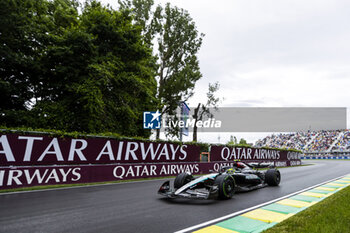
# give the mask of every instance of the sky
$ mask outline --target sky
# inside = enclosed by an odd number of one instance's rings
[[[168,2],[188,11],[196,24],[198,31],[205,34],[202,46],[198,55],[203,78],[196,83],[195,94],[189,101],[189,106],[195,106],[200,102],[205,102],[208,83],[220,82],[220,89],[216,95],[223,98],[220,107],[348,107],[348,121],[349,123],[350,95],[350,13],[350,1],[346,0],[250,0],[175,0],[171,1],[155,0],[155,4],[164,4]],[[213,133],[200,135],[199,140],[213,142],[227,142],[230,135],[242,135],[251,142],[267,134],[224,134]],[[102,0],[103,4],[109,3],[113,8],[117,8],[116,0]]]

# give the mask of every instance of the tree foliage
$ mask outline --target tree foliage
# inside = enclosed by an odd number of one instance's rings
[[[238,142],[236,136],[231,135],[230,138],[230,139],[227,143],[227,145],[233,146],[238,144]]]
[[[128,9],[132,8],[135,22],[142,27],[144,36],[149,47],[156,48],[152,50],[157,59],[157,63],[158,67],[157,72],[157,92],[158,108],[161,112],[161,114],[174,115],[177,108],[181,101],[187,101],[193,94],[195,84],[202,76],[199,66],[198,53],[202,43],[203,34],[199,33],[193,20],[187,11],[171,5],[168,3],[164,6],[158,5],[153,9],[153,0],[125,0],[119,2],[122,10]],[[179,132],[172,130],[171,134],[175,135]],[[159,130],[157,136],[159,139]]]
[[[142,129],[142,112],[148,109],[154,109],[157,105],[156,97],[157,85],[155,78],[156,74],[156,62],[142,32],[142,27],[134,23],[130,11],[117,11],[96,1],[85,2],[80,14],[78,10],[79,5],[77,1],[71,0],[2,0],[0,4],[0,99],[0,119],[2,125],[11,126],[25,126],[87,132],[103,132],[110,131],[126,135],[148,136],[149,132]]]
[[[236,136],[231,135],[230,138],[230,139],[227,143],[227,145],[232,146],[245,146],[250,147],[253,145],[251,144],[250,144],[243,138],[240,139],[238,143],[238,141],[236,137]]]
[[[244,138],[241,138],[239,142],[240,145],[249,145],[247,142]]]

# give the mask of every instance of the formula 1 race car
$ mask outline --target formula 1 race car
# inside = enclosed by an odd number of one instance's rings
[[[281,178],[280,172],[275,168],[273,168],[269,165],[258,163],[251,163],[235,162],[233,166],[221,168],[220,173],[212,173],[195,178],[189,173],[181,173],[174,179],[174,189],[170,188],[170,181],[165,181],[158,191],[158,193],[169,198],[174,198],[178,197],[198,199],[230,199],[235,192],[245,192],[269,186],[278,186],[280,182]],[[269,167],[271,168],[267,170],[258,170],[255,168]]]

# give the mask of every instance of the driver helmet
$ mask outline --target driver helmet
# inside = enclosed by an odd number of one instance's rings
[[[226,173],[231,174],[232,174],[236,171],[235,170],[234,168],[230,168],[226,170]]]

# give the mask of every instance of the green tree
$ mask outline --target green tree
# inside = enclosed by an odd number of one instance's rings
[[[236,136],[231,135],[230,137],[230,141],[227,142],[227,144],[233,146],[237,144],[238,144]]]
[[[104,6],[96,1],[85,2],[80,15],[78,11],[78,2],[71,0],[38,1],[34,0],[17,1],[13,0],[6,0],[0,5],[8,8],[2,12],[7,14],[3,18],[10,18],[9,25],[1,24],[1,58],[3,62],[0,68],[1,75],[0,89],[7,91],[1,93],[1,98],[10,101],[5,103],[1,102],[1,114],[4,124],[11,126],[28,125],[26,126],[82,131],[92,133],[110,131],[132,136],[149,136],[150,132],[143,129],[142,124],[142,112],[146,109],[154,109],[158,105],[155,98],[157,85],[155,78],[156,72],[156,63],[151,50],[144,40],[141,27],[133,22],[130,12],[125,11],[120,12]],[[7,112],[15,112],[22,121],[10,122],[14,117]]]
[[[198,120],[203,120],[204,117],[212,118],[213,116],[213,112],[211,112],[211,108],[215,111],[219,110],[218,109],[218,105],[220,101],[220,98],[216,97],[215,94],[219,89],[220,86],[218,82],[217,82],[213,84],[209,83],[209,85],[207,95],[207,101],[205,104],[199,103],[195,110],[194,111],[193,118],[195,121],[195,123],[193,131],[193,141],[197,141],[197,127],[196,125]]]
[[[102,17],[93,11],[88,11],[86,19],[83,18],[83,22],[87,26],[87,30],[95,36],[95,45],[98,46],[99,60],[92,66],[94,78],[99,77],[102,82],[101,91],[104,97],[104,102],[106,105],[104,113],[107,127],[112,127],[119,132],[125,135],[131,135],[148,136],[150,132],[143,129],[142,122],[142,114],[145,109],[151,109],[156,107],[156,101],[155,97],[156,91],[156,83],[155,76],[156,68],[155,61],[152,56],[152,51],[144,42],[140,32],[142,28],[132,23],[132,18],[129,12],[120,12],[105,8],[101,11],[110,16],[105,18],[105,21],[101,21]]]
[[[153,47],[153,39],[155,38],[157,31],[161,29],[157,21],[160,19],[155,17],[155,12],[151,10],[155,2],[152,0],[118,0],[119,6],[120,11],[132,12],[133,17],[135,24],[141,27],[143,36],[145,41],[148,46]]]
[[[157,58],[158,69],[157,72],[157,93],[158,107],[162,115],[174,115],[177,108],[181,101],[187,101],[193,94],[195,84],[202,76],[200,69],[197,55],[202,43],[202,39],[204,35],[199,33],[196,27],[195,23],[186,10],[173,6],[168,3],[163,7],[159,4],[153,12],[152,10],[153,0],[128,0],[124,1],[119,1],[121,9],[128,9],[132,8],[134,18],[138,25],[142,26],[146,41],[150,47],[157,48],[153,50],[154,54]],[[172,135],[178,135],[178,130],[174,129],[168,133]],[[159,129],[157,132],[157,138],[159,138]]]
[[[29,110],[36,104],[44,98],[43,93],[48,83],[42,81],[42,76],[46,73],[45,60],[49,46],[55,43],[54,38],[66,27],[76,20],[78,15],[77,8],[78,4],[76,1],[60,0],[51,1],[41,0],[5,0],[0,2],[0,35],[0,41],[1,61],[0,65],[1,113],[1,122],[9,126],[18,126],[22,125],[35,126],[40,119]],[[46,90],[47,93],[52,90]]]
[[[241,138],[239,142],[239,145],[245,145],[252,146],[248,143],[247,142],[244,138],[243,138]]]
[[[155,100],[156,82],[154,78],[155,65],[152,59],[151,50],[143,44],[140,28],[132,24],[132,17],[125,12],[121,13],[110,8],[102,6],[100,2],[92,1],[85,4],[80,18],[79,27],[71,27],[64,31],[63,36],[59,38],[56,44],[50,48],[47,61],[51,64],[50,71],[54,70],[51,76],[51,80],[57,80],[58,84],[54,81],[48,82],[56,87],[59,93],[51,93],[48,104],[45,104],[48,109],[52,109],[50,103],[53,98],[57,104],[50,115],[57,120],[62,113],[60,109],[69,109],[69,114],[65,114],[62,124],[70,125],[69,130],[75,130],[92,132],[107,131],[117,132],[124,135],[143,136],[148,136],[149,132],[142,129],[142,112],[146,108],[155,107]],[[55,88],[51,87],[46,90]]]
[[[48,42],[48,37],[45,33],[50,25],[50,19],[46,18],[48,7],[50,3],[44,0],[2,0],[0,3],[0,96],[0,114],[1,122],[5,122],[10,125],[25,124],[26,114],[31,100],[34,96],[34,87],[32,83],[38,73],[40,73],[40,62],[41,52]]]

